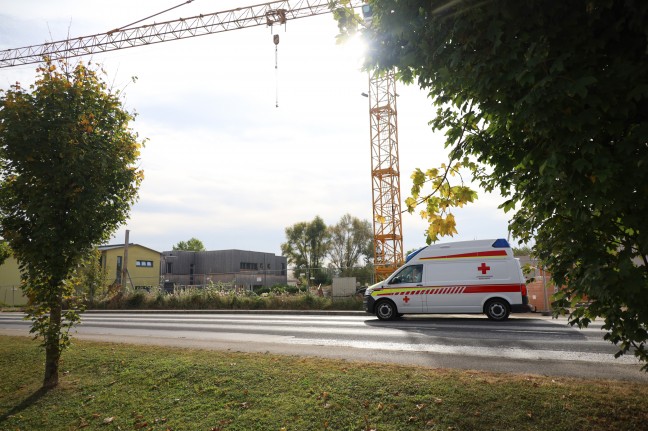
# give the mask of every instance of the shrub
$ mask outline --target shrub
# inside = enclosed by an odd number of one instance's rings
[[[147,292],[143,291],[137,291],[125,297],[126,301],[126,308],[134,308],[132,309],[143,308],[143,306],[146,301],[147,296]]]

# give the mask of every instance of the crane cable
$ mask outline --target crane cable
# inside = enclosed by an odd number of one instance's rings
[[[186,1],[182,3],[170,8],[152,15],[150,16],[139,20],[118,28],[110,31],[114,32],[126,29],[134,25],[167,12],[182,6],[193,2],[195,0],[186,0]]]
[[[278,81],[278,53],[279,35],[277,34],[273,36],[273,41],[275,45],[275,79],[276,87],[275,91],[276,99],[276,106],[274,107],[278,108],[278,90],[279,86]]]

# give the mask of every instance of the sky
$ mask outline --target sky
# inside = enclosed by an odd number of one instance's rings
[[[109,243],[123,243],[126,229],[130,230],[130,241],[160,251],[170,250],[173,245],[196,236],[208,250],[237,249],[281,254],[280,244],[286,241],[285,227],[320,216],[328,226],[337,223],[344,214],[372,221],[369,101],[360,95],[368,90],[368,73],[361,71],[364,44],[358,39],[342,45],[336,43],[337,25],[330,14],[289,21],[285,27],[256,27],[104,53],[82,58],[100,64],[106,72],[105,81],[122,93],[125,108],[138,114],[131,126],[146,142],[139,161],[145,177],[128,221],[116,231]],[[161,1],[0,0],[0,50],[107,32],[177,5],[180,1]],[[436,111],[422,89],[397,83],[398,135],[402,201],[409,195],[412,171],[439,166],[446,158],[443,135],[427,126]],[[504,199],[478,189],[479,201],[455,212],[458,234],[446,241],[508,237],[508,215],[497,208]],[[261,0],[196,0],[145,23],[157,22],[259,4]],[[402,215],[404,252],[425,245],[426,224],[417,213]],[[5,89],[17,81],[24,85],[34,81],[36,64],[0,69],[0,88]],[[280,36],[275,67],[274,33]]]

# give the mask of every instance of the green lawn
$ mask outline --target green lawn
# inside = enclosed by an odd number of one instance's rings
[[[134,346],[77,341],[63,356],[61,386],[45,394],[38,392],[42,377],[44,357],[36,342],[26,338],[0,336],[0,430],[296,430],[570,430],[645,430],[648,426],[648,385],[639,383],[506,375],[378,364],[300,358],[283,356]]]

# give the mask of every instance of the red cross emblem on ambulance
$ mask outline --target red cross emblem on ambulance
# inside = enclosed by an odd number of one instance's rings
[[[491,268],[484,263],[482,263],[481,266],[477,267],[478,271],[480,271],[485,275]]]

